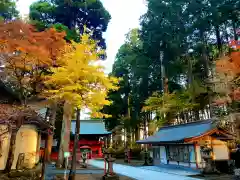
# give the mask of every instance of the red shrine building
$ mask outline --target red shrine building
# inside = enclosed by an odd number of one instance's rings
[[[88,150],[88,158],[102,158],[103,156],[102,148],[106,145],[107,139],[111,134],[111,132],[108,132],[105,127],[103,120],[81,120],[80,123],[80,130],[78,146],[77,151],[77,160],[81,159],[81,152],[84,150]],[[69,152],[72,153],[73,151],[74,143],[74,139],[76,124],[76,120],[72,120],[71,125],[71,132],[70,137]],[[57,160],[58,156],[58,151],[55,144],[55,147],[52,148],[51,159],[56,160]]]
[[[81,150],[85,149],[89,150],[89,158],[102,158],[103,156],[102,149],[106,142],[107,137],[112,134],[105,129],[105,125],[103,121],[101,120],[81,120],[80,123],[80,129],[79,140],[78,145],[77,154],[80,154]],[[71,131],[70,140],[69,151],[71,152],[73,151],[74,139],[76,124],[76,120],[72,120],[71,125]]]

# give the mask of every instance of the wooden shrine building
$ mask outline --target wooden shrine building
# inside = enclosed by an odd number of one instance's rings
[[[108,132],[105,128],[105,125],[103,121],[104,120],[81,120],[80,123],[80,132],[79,139],[78,148],[77,152],[80,152],[80,149],[84,147],[84,148],[88,148],[90,151],[90,158],[99,158],[103,157],[102,149],[106,142],[107,136],[108,138],[111,133],[112,132]],[[74,120],[72,120],[71,125],[71,131],[70,152],[72,152],[74,137],[75,133],[76,121]]]
[[[208,142],[213,150],[213,161],[229,161],[229,151],[226,140],[231,140],[235,137],[229,133],[224,130],[219,128],[214,124],[212,120],[205,120],[203,121],[198,121],[190,123],[163,127],[154,135],[142,140],[137,141],[138,144],[147,144],[151,145],[153,153],[153,157],[154,165],[174,165],[188,167],[195,169],[200,169],[204,168],[205,164],[201,152],[201,148],[204,143]]]
[[[0,171],[5,169],[9,153],[11,139],[15,136],[15,142],[14,156],[13,163],[11,169],[26,168],[33,168],[40,160],[40,149],[41,139],[46,138],[48,131],[51,127],[49,123],[45,121],[46,108],[39,107],[38,109],[32,108],[30,104],[27,108],[20,109],[20,101],[14,92],[9,88],[0,80]],[[13,133],[17,135],[12,136]]]

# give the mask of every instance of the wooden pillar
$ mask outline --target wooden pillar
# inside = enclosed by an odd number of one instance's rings
[[[189,145],[187,145],[188,153],[189,163],[189,167],[191,167],[191,163],[190,154]]]
[[[194,143],[194,147],[195,155],[196,167],[198,170],[198,165],[197,152],[197,143]]]
[[[44,138],[45,140],[44,155],[43,156],[42,169],[41,180],[44,180],[45,174],[46,162],[48,153],[47,150],[48,144],[48,140],[47,136]]]
[[[100,157],[102,154],[101,145],[99,145],[98,150],[98,156]]]

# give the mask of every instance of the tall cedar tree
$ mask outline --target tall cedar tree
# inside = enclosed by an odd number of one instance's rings
[[[68,36],[66,36],[76,40],[76,34],[72,31],[76,31],[75,30],[81,34],[84,32],[84,24],[92,33],[91,38],[98,41],[98,45],[103,48],[106,48],[105,39],[103,38],[103,34],[106,30],[111,17],[108,11],[104,7],[100,0],[83,0],[85,1],[79,0],[40,0],[33,3],[30,7],[30,20],[41,30],[51,26],[51,25],[59,23],[65,26],[64,29],[68,28],[67,32]]]
[[[1,19],[6,20],[12,20],[13,18],[17,18],[19,14],[19,13],[16,8],[16,0],[1,0],[0,3],[0,21]]]

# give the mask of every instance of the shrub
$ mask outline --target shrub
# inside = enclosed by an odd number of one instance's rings
[[[122,147],[120,148],[118,148],[115,152],[114,154],[117,159],[121,159],[124,158],[124,150],[126,150]]]
[[[141,147],[136,147],[132,149],[131,152],[131,158],[134,159],[141,159]]]

